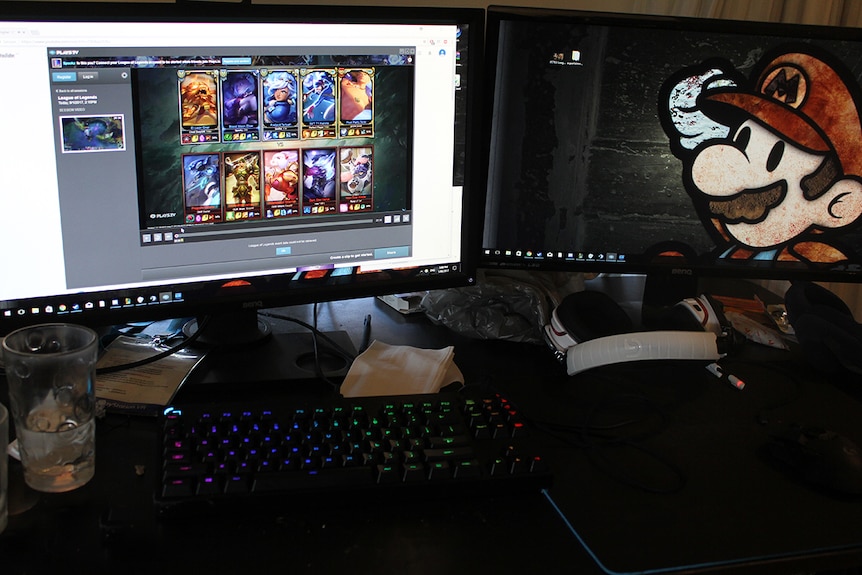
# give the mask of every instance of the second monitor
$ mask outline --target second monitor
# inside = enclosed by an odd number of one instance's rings
[[[862,167],[857,150],[862,146],[860,82],[862,78],[862,41],[856,31],[839,28],[605,14],[555,10],[491,7],[488,12],[488,85],[494,96],[487,127],[490,138],[489,176],[482,263],[487,267],[647,274],[652,277],[709,275],[783,279],[802,276],[834,281],[858,281],[862,254]]]

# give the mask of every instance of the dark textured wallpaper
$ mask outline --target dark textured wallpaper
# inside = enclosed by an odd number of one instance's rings
[[[726,59],[740,76],[747,78],[762,57],[773,49],[800,39],[700,32],[670,32],[662,29],[589,27],[562,22],[506,22],[497,60],[495,144],[492,148],[491,188],[499,201],[499,218],[486,233],[485,245],[510,248],[615,251],[641,255],[651,245],[667,241],[682,242],[701,255],[717,247],[702,223],[683,182],[683,163],[674,154],[659,117],[661,84],[680,70],[714,58]],[[862,79],[862,52],[859,43],[805,40],[820,45],[843,63],[857,80]],[[552,54],[568,54],[579,50],[582,66],[549,65]],[[846,243],[862,248],[857,230],[844,236]]]

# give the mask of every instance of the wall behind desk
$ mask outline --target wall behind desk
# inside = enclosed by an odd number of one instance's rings
[[[254,3],[269,4],[332,4],[366,6],[372,5],[385,6],[410,5],[486,7],[491,4],[589,10],[718,18],[855,26],[862,26],[862,0],[492,0],[425,0],[421,2],[398,0],[267,0]],[[158,3],[172,3],[172,0],[143,0]],[[68,2],[85,0],[53,0]]]

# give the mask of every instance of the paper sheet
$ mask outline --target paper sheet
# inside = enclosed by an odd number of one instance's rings
[[[107,409],[139,413],[152,412],[169,404],[189,373],[202,358],[204,354],[182,351],[161,359],[153,363],[127,370],[97,376],[95,387],[97,402],[102,402]],[[151,356],[162,351],[147,339],[121,336],[113,341],[97,365],[100,368],[135,362]]]

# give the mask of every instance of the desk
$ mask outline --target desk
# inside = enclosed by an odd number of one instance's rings
[[[154,420],[111,415],[98,423],[96,476],[88,485],[68,494],[37,494],[34,508],[10,518],[9,528],[0,536],[0,563],[3,574],[32,573],[30,558],[38,558],[39,573],[217,573],[254,572],[325,573],[344,571],[359,573],[604,573],[602,567],[615,572],[727,570],[756,573],[794,573],[862,565],[862,499],[846,499],[818,492],[788,477],[760,457],[767,431],[757,418],[829,422],[830,426],[862,443],[861,403],[820,376],[791,354],[750,346],[725,365],[749,383],[743,393],[721,384],[698,365],[670,363],[634,364],[602,368],[570,379],[543,347],[496,341],[471,341],[419,317],[403,317],[374,299],[322,304],[318,316],[321,329],[345,330],[358,346],[365,314],[373,316],[373,337],[385,342],[431,347],[455,344],[457,363],[469,381],[487,380],[511,398],[534,422],[614,424],[630,417],[638,423],[620,432],[631,444],[603,448],[565,443],[566,436],[543,436],[556,482],[547,495],[536,493],[430,502],[416,506],[356,504],[334,506],[322,501],[313,509],[290,514],[218,517],[200,521],[157,520],[151,503],[156,432]],[[179,402],[214,393],[266,393],[267,387],[234,385],[230,356],[211,369],[181,391]],[[309,306],[284,311],[309,321]],[[276,319],[276,332],[296,329]],[[284,388],[280,392],[308,392],[303,386]],[[5,381],[0,389],[0,401],[8,401]]]

